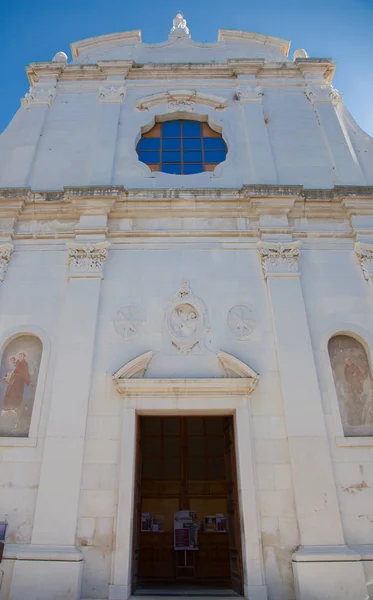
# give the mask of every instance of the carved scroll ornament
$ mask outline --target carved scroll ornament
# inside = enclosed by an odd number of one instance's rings
[[[369,244],[358,242],[355,245],[355,252],[359,260],[365,280],[369,280],[373,275],[373,244]]]
[[[122,103],[125,97],[126,90],[124,86],[114,86],[106,87],[102,86],[99,91],[100,93],[100,103]]]
[[[29,108],[32,106],[46,106],[50,107],[52,105],[56,92],[56,87],[41,87],[31,86],[29,92],[24,95],[26,96],[20,100],[24,108]]]
[[[0,282],[3,282],[9,265],[10,259],[11,256],[13,252],[13,248],[12,244],[8,243],[0,245]]]

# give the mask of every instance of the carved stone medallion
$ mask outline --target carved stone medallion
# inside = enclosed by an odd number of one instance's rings
[[[114,328],[118,335],[128,341],[130,341],[138,335],[145,320],[144,310],[138,306],[124,306],[118,310],[113,323]]]
[[[253,309],[248,306],[242,305],[236,305],[229,310],[227,320],[228,327],[232,334],[239,340],[243,341],[249,338],[249,337],[255,328],[256,324],[256,317]]]
[[[190,290],[188,281],[183,281],[177,293],[166,303],[165,318],[166,332],[171,342],[171,347],[176,350],[181,354],[188,355],[192,350],[196,351],[201,348],[201,343],[207,331],[206,314],[206,309],[202,301],[194,296]]]

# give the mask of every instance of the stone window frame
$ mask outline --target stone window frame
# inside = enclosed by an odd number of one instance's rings
[[[40,328],[36,326],[23,325],[9,329],[0,335],[0,358],[1,360],[6,347],[10,342],[19,337],[26,335],[37,337],[40,341],[42,345],[42,353],[38,376],[28,437],[0,437],[0,447],[36,447],[39,437],[39,430],[44,396],[50,356],[50,341],[48,335]]]
[[[201,170],[189,173],[182,172],[177,175],[195,175],[207,172],[214,172],[217,166],[225,161],[227,157],[228,151],[227,145],[220,131],[215,128],[209,127],[208,121],[201,121],[192,117],[184,118],[179,118],[176,116],[171,120],[161,120],[157,119],[153,128],[149,130],[143,131],[136,148],[140,161],[145,163],[153,172],[161,172],[165,174],[173,174],[163,170],[164,162],[162,159],[163,155],[163,142],[169,139],[174,140],[180,140],[180,160],[167,163],[170,164],[180,165],[181,172],[188,166],[200,166]],[[148,152],[139,148],[140,144],[144,139],[160,139],[160,149],[153,152],[159,152],[159,160],[153,163],[140,159],[140,152]],[[204,139],[220,139],[224,147],[222,151],[226,152],[223,160],[215,162],[208,162],[205,153],[209,151],[204,146]],[[195,139],[201,140],[201,150],[193,150],[201,153],[201,159],[198,161],[190,162],[186,161],[187,152],[185,152],[183,141]],[[168,123],[180,123],[180,131],[178,135],[170,136],[167,137],[163,130],[163,124]],[[202,126],[198,135],[185,135],[183,124],[186,122],[198,123]],[[159,135],[154,135],[150,137],[151,132],[159,125]],[[205,126],[216,135],[208,135],[205,131]]]
[[[340,335],[349,336],[361,343],[366,353],[372,376],[373,378],[373,356],[372,352],[373,346],[373,335],[356,325],[344,322],[328,328],[321,337],[318,349],[318,370],[320,370],[320,377],[319,381],[322,393],[330,401],[331,417],[335,442],[336,447],[373,447],[373,436],[346,436],[344,432],[336,388],[329,354],[328,345],[331,338]],[[328,414],[325,410],[325,402],[323,402],[325,420],[327,421]],[[329,437],[332,435],[328,432]]]
[[[198,186],[207,185],[213,179],[228,176],[230,179],[230,173],[232,169],[236,168],[241,148],[236,142],[236,133],[232,124],[236,123],[232,116],[232,108],[227,99],[207,93],[196,92],[192,90],[185,91],[164,90],[163,92],[136,98],[136,115],[133,121],[133,128],[137,124],[138,129],[132,141],[129,161],[143,177],[156,179],[156,186],[167,186],[171,183],[180,186],[194,186],[193,181],[198,182]],[[152,129],[156,123],[181,119],[204,122],[212,129],[221,135],[227,147],[226,159],[217,165],[213,171],[206,171],[192,175],[175,175],[151,170],[147,165],[139,160],[136,149],[142,135]],[[193,100],[193,111],[181,109],[170,108],[170,99],[184,98],[186,95]]]

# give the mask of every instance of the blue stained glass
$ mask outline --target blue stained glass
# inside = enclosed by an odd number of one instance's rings
[[[180,138],[164,138],[162,141],[162,149],[165,150],[180,150],[181,145],[181,141]]]
[[[161,162],[160,161],[160,152],[146,151],[140,151],[138,152],[139,158],[139,160],[145,163],[150,163],[152,164]]]
[[[162,152],[162,161],[163,163],[180,162],[181,160],[181,152],[177,151],[164,151],[166,152]]]
[[[197,137],[201,135],[201,125],[199,122],[191,121],[183,121],[182,123],[183,137]]]
[[[207,150],[221,150],[225,151],[225,146],[224,141],[220,138],[204,138],[204,149]]]
[[[142,138],[139,143],[138,146],[138,150],[148,151],[153,150],[159,150],[160,148],[160,138]]]
[[[181,134],[180,121],[167,121],[169,122],[164,122],[162,125],[162,137],[180,137]]]
[[[218,163],[222,162],[226,159],[226,155],[225,151],[205,151],[205,163]]]
[[[174,174],[180,175],[181,173],[181,165],[179,164],[163,164],[161,169],[163,173]]]
[[[200,151],[188,151],[184,152],[184,162],[187,163],[191,163],[202,162],[202,152]]]
[[[202,164],[185,164],[184,167],[184,174],[188,175],[190,174],[194,174],[203,172],[203,168]]]
[[[183,141],[183,149],[186,150],[201,150],[202,146],[201,138],[184,138]]]

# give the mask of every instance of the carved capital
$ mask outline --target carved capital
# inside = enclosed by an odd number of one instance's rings
[[[9,265],[11,254],[12,256],[13,250],[13,245],[9,243],[5,243],[0,245],[0,282],[3,282]]]
[[[238,87],[234,98],[242,103],[251,102],[260,102],[264,94],[262,87],[258,85],[250,85],[246,86],[240,86]]]
[[[32,106],[46,106],[50,107],[52,105],[56,92],[56,87],[42,87],[32,86],[29,91],[21,101],[24,108],[29,108]]]
[[[275,242],[261,242],[258,243],[262,266],[265,278],[272,276],[299,276],[298,265],[298,259],[300,255],[300,242],[279,243]]]
[[[369,244],[360,242],[355,243],[355,252],[359,260],[365,279],[368,280],[373,277],[373,244]]]
[[[110,242],[105,242],[93,243],[89,244],[87,243],[72,242],[68,243],[69,255],[69,278],[86,277],[94,277],[103,278],[104,267],[107,259]]]
[[[100,87],[100,103],[122,103],[125,97],[126,91],[126,87],[122,85],[120,86]]]
[[[322,84],[320,85],[308,85],[306,93],[307,98],[313,103],[322,102],[332,102],[333,106],[338,106],[342,100],[343,96],[331,85]]]

